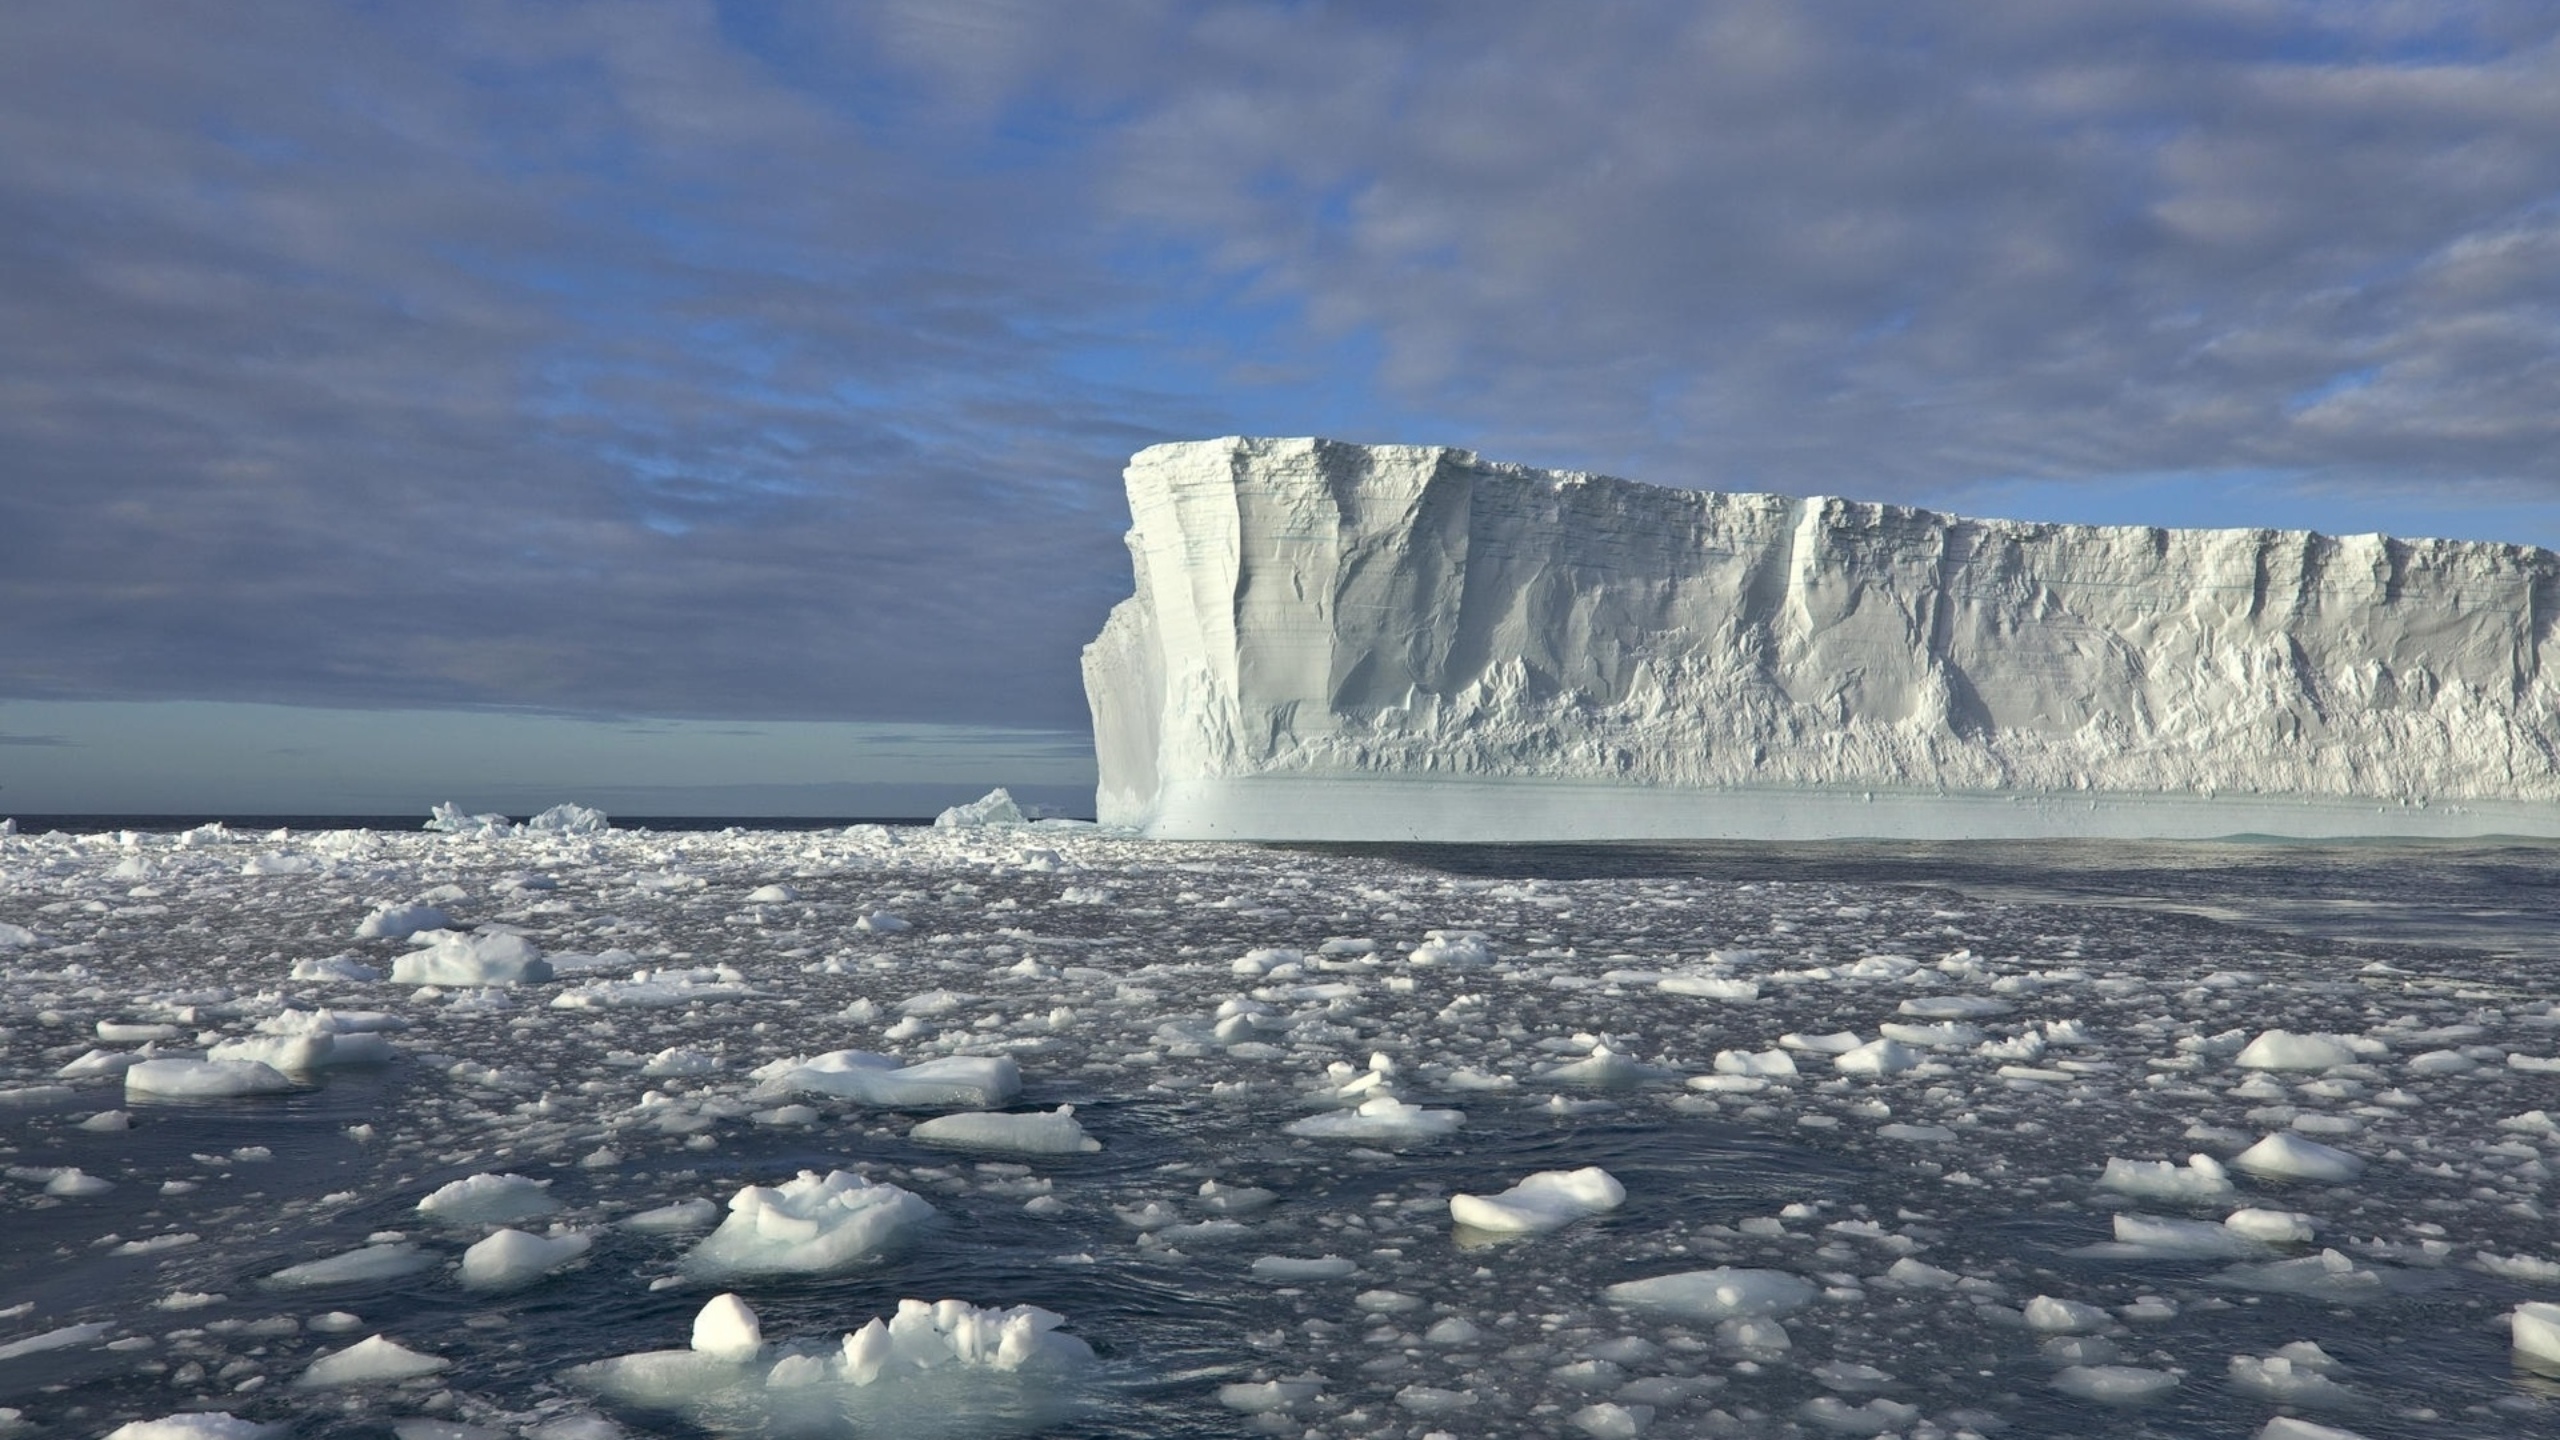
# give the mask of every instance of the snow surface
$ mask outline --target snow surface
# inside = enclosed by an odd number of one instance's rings
[[[2278,1435],[2532,1437],[2560,1429],[2544,1367],[2559,1369],[2560,1010],[2551,981],[2560,857],[2544,847],[1853,847],[1836,850],[1299,851],[1144,841],[1085,827],[558,833],[506,831],[0,838],[0,920],[38,937],[0,967],[1,1388],[0,1428],[72,1436],[217,1413],[302,1434],[462,1440],[907,1434],[1667,1436]],[[507,986],[415,985],[307,963],[345,955],[356,919],[387,903],[436,905],[458,936],[520,935],[557,973]],[[372,1063],[311,1065],[278,1091],[129,1102],[134,1070],[308,1037],[366,1041]],[[645,974],[665,1004],[556,1004]],[[372,969],[439,942],[354,941]],[[1458,1223],[1498,1205],[1508,1230]]]
[[[2560,594],[2560,556],[2524,546],[2249,530],[2189,531],[1977,520],[1846,500],[1678,490],[1495,463],[1443,448],[1235,438],[1147,448],[1126,469],[1136,587],[1084,653],[1105,823],[1195,838],[1410,839],[2040,835],[2152,836],[2560,833],[2560,681],[2540,668]]]

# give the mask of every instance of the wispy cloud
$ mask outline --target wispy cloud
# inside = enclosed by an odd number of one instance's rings
[[[1075,653],[1127,582],[1116,468],[1151,440],[1256,429],[1434,441],[1672,481],[1897,497],[1978,482],[2252,469],[2383,496],[2458,488],[2548,497],[2560,469],[2560,17],[2548,5],[2084,4],[2000,0],[1555,6],[931,3],[725,9],[686,3],[194,7],[105,1],[0,12],[0,535],[0,695],[522,707],[643,716],[1079,727]]]

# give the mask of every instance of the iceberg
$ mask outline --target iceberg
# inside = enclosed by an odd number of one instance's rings
[[[1231,839],[1521,839],[2560,834],[2560,688],[2539,664],[2560,611],[2560,555],[2528,546],[2260,530],[2180,530],[1969,519],[1881,503],[1677,489],[1485,461],[1454,449],[1234,438],[1147,448],[1126,469],[1135,586],[1082,657],[1097,743],[1099,819],[1157,837]]]

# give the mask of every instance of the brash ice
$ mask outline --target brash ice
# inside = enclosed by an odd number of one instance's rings
[[[1498,839],[2560,834],[2560,712],[2545,657],[2560,604],[2560,555],[2526,546],[2262,530],[2181,530],[1980,520],[1839,499],[1683,490],[1498,463],[1446,448],[1234,438],[1147,448],[1127,468],[1136,587],[1083,655],[1100,767],[1099,817],[1161,837],[1294,839]]]

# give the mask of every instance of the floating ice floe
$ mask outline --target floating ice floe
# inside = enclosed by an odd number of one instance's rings
[[[1449,1109],[1430,1109],[1404,1102],[1389,1093],[1369,1097],[1355,1108],[1302,1118],[1283,1127],[1283,1133],[1304,1138],[1343,1139],[1388,1142],[1421,1140],[1448,1135],[1465,1125],[1464,1113]]]
[[[2180,1379],[2169,1371],[2111,1364],[2067,1366],[2056,1373],[2052,1382],[2054,1388],[2081,1399],[2116,1405],[2147,1404],[2164,1398],[2177,1389]]]
[[[1489,937],[1476,931],[1429,930],[1423,942],[1412,949],[1406,957],[1408,964],[1425,967],[1480,968],[1492,965],[1497,957]]]
[[[582,1257],[593,1244],[590,1236],[574,1232],[545,1237],[510,1228],[502,1228],[469,1247],[461,1258],[460,1279],[466,1288],[488,1290],[514,1288],[528,1284]]]
[[[2232,1356],[2227,1375],[2233,1388],[2279,1404],[2311,1407],[2355,1405],[2362,1397],[2336,1379],[2344,1367],[2314,1342],[2290,1342],[2269,1356]]]
[[[433,1254],[410,1242],[385,1242],[282,1268],[267,1277],[265,1284],[283,1288],[319,1288],[384,1281],[415,1274],[434,1267],[438,1262]]]
[[[1074,1106],[1064,1104],[1054,1111],[1024,1114],[971,1112],[943,1115],[920,1122],[909,1131],[908,1138],[919,1143],[943,1147],[1036,1155],[1057,1155],[1100,1151],[1102,1144],[1090,1137],[1074,1116]]]
[[[2109,1157],[2098,1183],[2101,1188],[2143,1198],[2201,1203],[2228,1199],[2235,1191],[2224,1166],[2208,1155],[2192,1154],[2184,1167],[2165,1161],[2148,1161]]]
[[[1497,1195],[1453,1194],[1448,1203],[1452,1219],[1459,1225],[1481,1231],[1504,1234],[1542,1233],[1618,1208],[1626,1200],[1624,1186],[1599,1166],[1574,1170],[1537,1172]]]
[[[758,993],[738,970],[724,965],[718,966],[635,971],[628,979],[594,981],[556,994],[550,1004],[561,1009],[673,1008],[706,1001],[752,998]]]
[[[181,1413],[156,1419],[128,1422],[109,1432],[103,1440],[270,1440],[285,1433],[286,1425],[255,1422],[223,1411]]]
[[[2544,1302],[2525,1302],[2516,1306],[2510,1317],[2511,1346],[2516,1357],[2537,1367],[2560,1370],[2560,1303]]]
[[[1611,1285],[1602,1293],[1609,1304],[1697,1321],[1775,1317],[1789,1313],[1811,1301],[1817,1293],[1814,1285],[1791,1273],[1766,1269],[1718,1268],[1676,1273]]]
[[[998,787],[976,801],[950,807],[940,812],[933,822],[935,828],[945,830],[1027,825],[1029,818],[1005,788]]]
[[[901,1300],[894,1316],[871,1321],[828,1346],[769,1341],[754,1311],[736,1295],[721,1295],[696,1316],[690,1348],[624,1355],[573,1367],[565,1379],[627,1405],[675,1411],[720,1433],[842,1434],[930,1437],[1015,1433],[1054,1426],[1090,1403],[1078,1379],[1095,1364],[1090,1346],[1063,1330],[1064,1317],[1038,1307],[980,1308],[959,1300]]]
[[[443,1358],[411,1350],[377,1334],[344,1349],[324,1355],[308,1366],[294,1383],[301,1388],[328,1388],[394,1383],[446,1370],[451,1362]]]
[[[453,921],[442,907],[425,904],[383,904],[373,908],[359,924],[355,935],[361,939],[407,939],[422,931],[446,929]]]
[[[826,1272],[861,1263],[900,1241],[935,1215],[931,1205],[897,1185],[872,1182],[849,1172],[804,1172],[779,1186],[747,1186],[730,1199],[728,1216],[684,1258],[683,1267],[694,1276],[713,1279],[753,1275]]]
[[[87,1322],[53,1329],[0,1344],[0,1360],[7,1360],[94,1344],[112,1334],[116,1327],[112,1322]]]
[[[555,1213],[562,1205],[548,1193],[551,1182],[514,1174],[482,1173],[447,1183],[418,1201],[415,1208],[421,1214],[444,1223],[473,1226],[502,1225]]]
[[[490,987],[545,982],[554,978],[554,970],[534,944],[522,936],[505,932],[471,935],[443,931],[423,948],[395,958],[390,977],[396,983],[456,987]]]
[[[2235,1157],[2232,1163],[2261,1178],[2301,1180],[2341,1183],[2357,1178],[2365,1170],[2365,1162],[2351,1154],[2291,1133],[2279,1132],[2267,1136]]]
[[[889,1108],[993,1107],[1010,1103],[1021,1093],[1020,1067],[1011,1056],[949,1056],[905,1066],[893,1057],[857,1050],[841,1050],[801,1060],[786,1060],[756,1070],[754,1078],[773,1082],[785,1089],[847,1098],[871,1105]]]
[[[218,1059],[198,1060],[168,1058],[145,1060],[124,1070],[124,1085],[128,1095],[137,1098],[172,1099],[208,1099],[282,1093],[298,1089],[294,1081],[269,1064],[247,1059]]]
[[[2297,1034],[2278,1029],[2262,1032],[2234,1057],[2233,1063],[2240,1068],[2272,1071],[2325,1070],[2357,1062],[2357,1053],[2344,1039],[2335,1036]]]
[[[309,1033],[260,1035],[222,1042],[208,1049],[208,1059],[215,1062],[257,1062],[289,1074],[303,1074],[317,1069],[388,1063],[395,1056],[390,1042],[380,1033],[314,1031]]]

